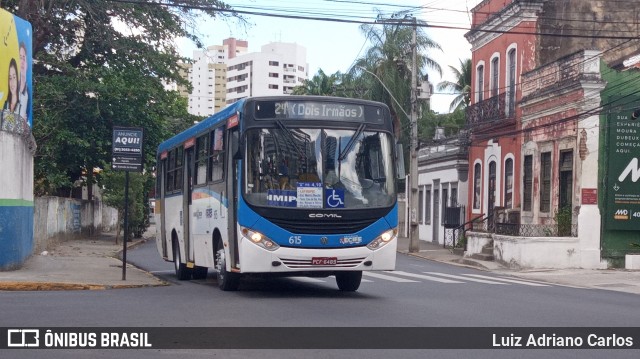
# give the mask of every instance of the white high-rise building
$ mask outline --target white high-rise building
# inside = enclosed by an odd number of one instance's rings
[[[230,104],[247,97],[290,94],[295,86],[301,85],[308,77],[308,65],[306,59],[306,48],[294,43],[287,43],[275,42],[262,46],[261,52],[247,53],[233,58],[229,58],[227,62],[227,78],[226,103]]]
[[[182,64],[184,71],[183,75],[191,84],[193,88],[192,92],[188,93],[185,88],[180,88],[181,95],[188,97],[188,112],[195,115],[202,116],[208,116],[220,110],[226,106],[226,101],[227,61],[235,57],[246,53],[248,48],[248,42],[233,38],[229,38],[223,41],[223,45],[216,45],[210,46],[205,50],[195,50],[193,53],[193,64]]]

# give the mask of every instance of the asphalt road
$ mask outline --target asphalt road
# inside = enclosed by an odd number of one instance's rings
[[[609,291],[580,289],[525,281],[495,275],[482,271],[399,255],[396,272],[366,275],[358,293],[338,292],[334,278],[314,279],[285,278],[281,279],[266,279],[254,278],[244,281],[237,292],[223,292],[218,289],[213,274],[205,280],[177,281],[172,271],[172,264],[164,262],[158,257],[154,242],[149,242],[128,252],[129,262],[152,272],[170,282],[170,286],[99,291],[24,292],[0,292],[2,307],[0,327],[300,327],[352,327],[359,328],[425,327],[637,327],[640,322],[640,312],[637,308],[637,295]],[[75,357],[114,358],[154,358],[168,356],[239,358],[251,357],[274,358],[331,358],[346,357],[389,358],[459,357],[463,356],[502,358],[522,357],[527,358],[554,357],[570,358],[611,357],[615,358],[638,357],[638,350],[567,350],[553,351],[531,350],[268,350],[138,350],[57,350],[7,350],[0,353],[0,358],[45,358],[50,359]],[[462,336],[453,340],[465,341]],[[296,339],[282,337],[283,341]]]

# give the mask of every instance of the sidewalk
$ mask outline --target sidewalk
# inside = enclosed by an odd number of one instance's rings
[[[585,288],[617,291],[635,294],[640,294],[640,270],[610,269],[597,270],[593,269],[545,269],[513,270],[492,261],[484,261],[463,257],[462,255],[454,254],[451,250],[430,242],[420,241],[420,251],[415,253],[409,253],[409,238],[400,237],[398,244],[398,252],[420,258],[462,266],[472,267],[504,276],[511,276],[523,279],[579,288]]]
[[[0,291],[65,290],[100,290],[118,288],[126,288],[167,285],[154,276],[131,265],[126,267],[126,280],[122,280],[122,261],[119,255],[123,248],[122,238],[115,244],[115,233],[104,233],[90,238],[64,241],[50,251],[41,253],[34,253],[26,262],[22,268],[12,271],[0,271]],[[126,248],[131,248],[151,238],[146,234],[143,238],[133,240]]]
[[[65,241],[57,246],[45,255],[38,253],[29,258],[23,267],[14,271],[0,271],[0,291],[61,290],[97,290],[167,285],[167,283],[150,274],[131,265],[127,265],[126,280],[122,280],[122,262],[119,255],[122,249],[122,243],[116,244],[114,233],[106,233],[91,238]],[[640,294],[640,272],[621,269],[607,270],[572,269],[552,270],[511,270],[495,262],[483,261],[467,258],[439,245],[420,240],[420,251],[416,253],[409,253],[409,240],[405,238],[398,238],[398,253],[418,258],[474,268],[491,272],[495,274],[574,287],[609,290]],[[153,240],[153,231],[149,231],[143,238],[134,240],[127,248],[131,248],[147,240]]]

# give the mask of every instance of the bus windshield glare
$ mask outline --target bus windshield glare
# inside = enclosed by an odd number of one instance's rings
[[[353,209],[389,207],[395,203],[396,193],[393,169],[393,139],[391,134],[367,130],[363,123],[358,129],[315,129],[286,127],[278,121],[278,128],[249,130],[246,135],[246,173],[244,184],[245,198],[249,204],[264,207],[315,209]]]

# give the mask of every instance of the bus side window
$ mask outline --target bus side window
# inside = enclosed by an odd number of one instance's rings
[[[209,177],[211,181],[221,181],[224,177],[224,156],[225,152],[224,131],[224,127],[219,127],[214,130],[211,134],[211,154],[209,158],[209,167],[210,175]]]
[[[207,179],[207,174],[208,154],[208,144],[207,144],[209,136],[207,135],[203,135],[198,138],[196,144],[196,165],[195,169],[196,173],[195,175],[196,181],[196,185],[201,185],[206,183]]]
[[[175,159],[175,150],[172,150],[168,152],[168,161],[167,159],[168,167],[166,173],[166,191],[171,193],[174,189]]]

